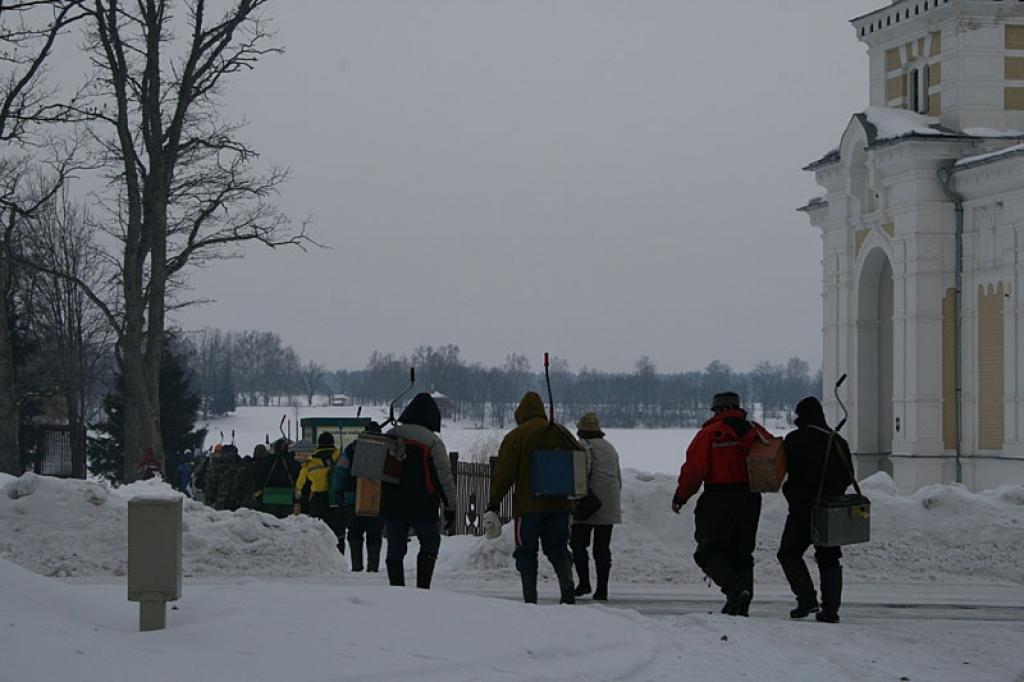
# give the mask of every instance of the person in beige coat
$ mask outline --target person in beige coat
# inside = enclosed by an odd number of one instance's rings
[[[592,596],[596,600],[607,600],[607,588],[612,560],[610,546],[613,525],[621,523],[621,493],[622,481],[619,456],[613,445],[605,439],[596,414],[589,411],[577,421],[577,436],[587,454],[588,484],[589,490],[602,502],[596,512],[586,518],[580,518],[578,511],[574,518],[570,543],[578,579],[575,595],[582,596],[591,593],[588,548],[593,537],[597,584]]]

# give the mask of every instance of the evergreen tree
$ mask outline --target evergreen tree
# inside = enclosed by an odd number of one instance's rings
[[[195,422],[202,400],[191,384],[184,357],[180,352],[173,336],[169,334],[162,356],[160,375],[161,435],[167,457],[164,463],[165,478],[176,485],[174,473],[179,462],[179,454],[185,449],[201,448],[207,429],[195,429]],[[106,421],[95,426],[100,435],[89,439],[88,455],[90,471],[114,483],[123,483],[124,451],[124,386],[123,373],[119,370],[115,378],[113,391],[103,399]]]

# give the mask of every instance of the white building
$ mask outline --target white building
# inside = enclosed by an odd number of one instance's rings
[[[869,47],[870,109],[851,117],[834,150],[807,166],[825,193],[801,208],[821,232],[823,247],[823,364],[827,409],[831,418],[839,416],[830,388],[843,373],[850,375],[839,394],[851,409],[848,435],[862,476],[879,469],[890,471],[901,489],[910,491],[924,484],[960,480],[975,490],[1024,480],[1024,303],[1024,136],[1024,85],[1024,3],[994,0],[901,0],[852,21],[857,37]]]

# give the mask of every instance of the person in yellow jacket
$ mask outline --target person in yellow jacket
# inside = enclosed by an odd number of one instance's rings
[[[330,483],[332,471],[340,456],[331,433],[326,432],[320,434],[317,441],[317,448],[302,466],[295,484],[296,500],[293,510],[295,514],[299,514],[303,508],[307,509],[310,516],[323,520],[336,533],[338,550],[344,555],[344,527],[332,513],[330,505]]]

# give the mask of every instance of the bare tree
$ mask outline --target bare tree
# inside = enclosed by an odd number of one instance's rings
[[[302,384],[307,400],[307,406],[312,406],[314,397],[320,387],[322,382],[326,375],[326,369],[321,365],[313,361],[308,361],[302,366],[301,377]]]
[[[261,174],[256,167],[257,153],[239,138],[239,126],[222,118],[220,96],[224,81],[233,74],[253,68],[261,56],[282,51],[266,44],[272,39],[262,13],[271,0],[232,0],[214,17],[207,0],[190,0],[177,16],[171,0],[90,0],[91,29],[88,47],[96,72],[91,93],[72,112],[92,117],[94,135],[109,166],[111,183],[116,195],[109,205],[114,236],[120,241],[119,261],[122,311],[110,320],[118,335],[118,352],[126,387],[125,436],[125,478],[132,481],[143,447],[152,446],[164,462],[160,433],[159,374],[168,308],[178,303],[173,295],[183,283],[184,270],[212,258],[236,254],[233,248],[251,240],[273,247],[306,244],[305,224],[297,231],[271,202],[288,171],[275,167]]]
[[[85,461],[85,432],[91,409],[98,405],[97,387],[110,354],[113,334],[105,318],[86,297],[84,290],[74,283],[77,278],[95,291],[102,291],[109,277],[108,268],[93,238],[94,231],[87,208],[71,199],[66,184],[59,194],[41,209],[28,239],[28,256],[42,273],[31,278],[31,294],[35,300],[33,324],[54,379],[57,392],[63,399],[65,415],[72,435],[72,454],[79,461]]]
[[[41,144],[34,136],[38,124],[61,120],[61,114],[54,107],[54,92],[45,86],[45,65],[59,37],[69,25],[81,18],[84,0],[0,0],[0,86],[0,214],[2,221],[0,232],[0,470],[15,474],[21,473],[19,435],[20,422],[19,379],[14,362],[14,343],[11,333],[11,308],[16,281],[15,262],[21,255],[19,241],[25,223],[56,191],[68,174],[69,164],[59,162],[47,193],[26,196],[28,180],[38,168],[35,148]]]

